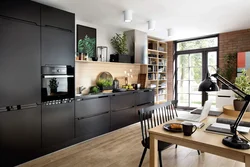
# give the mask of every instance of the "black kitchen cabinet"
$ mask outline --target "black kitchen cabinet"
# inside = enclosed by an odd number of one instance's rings
[[[41,30],[41,39],[42,53],[41,57],[42,62],[42,66],[53,64],[60,65],[70,65],[74,67],[75,56],[74,41],[74,37],[75,39],[74,33],[67,31],[57,29],[49,27],[42,27]]]
[[[110,97],[108,96],[99,96],[98,98],[82,100],[80,101],[76,101],[75,112],[76,110],[76,116],[74,117],[79,118],[94,115],[100,114],[104,112],[110,111]]]
[[[41,22],[42,26],[51,27],[53,27],[66,30],[71,32],[75,32],[75,15],[72,13],[67,12],[62,10],[51,7],[50,6],[42,5],[41,10]]]
[[[24,21],[37,24],[38,25],[40,25],[40,4],[31,1],[25,0],[3,0],[2,2],[1,0],[0,11],[0,15],[3,16],[7,17]],[[19,39],[21,38],[16,38]],[[23,40],[22,38],[21,40]]]
[[[80,137],[84,140],[86,140],[95,137],[99,135],[104,134],[110,131],[110,112],[108,111],[97,115],[88,117],[84,117],[76,119],[76,137]]]
[[[141,105],[150,103],[154,103],[154,91],[152,90],[146,90],[142,91],[139,91],[136,96],[136,103],[137,105]]]
[[[15,105],[21,105],[25,104],[38,103],[41,101],[41,97],[40,58],[40,27],[32,24],[27,24],[24,22],[6,19],[0,17],[0,48],[1,53],[0,60],[0,76],[1,80],[0,85],[0,107]]]
[[[76,101],[76,111],[76,122],[75,120],[76,126],[76,137],[80,137],[84,140],[100,135],[106,133],[110,131],[110,97],[108,96],[99,96],[98,98],[79,100],[81,101]]]
[[[112,111],[117,110],[123,109],[135,106],[136,105],[135,102],[135,96],[134,92],[125,93],[115,94],[111,97],[111,109]]]
[[[74,102],[69,103],[52,105],[42,105],[42,147],[44,148],[52,146],[57,145],[70,140],[74,138]]]
[[[19,110],[4,112],[0,113],[0,150],[1,154],[0,159],[0,166],[13,166],[29,160],[36,157],[34,157],[36,153],[41,147],[41,106],[39,105],[36,107]]]
[[[121,110],[111,111],[111,130],[115,130],[126,126],[131,124],[134,123],[135,107],[130,107],[132,108],[123,109]]]

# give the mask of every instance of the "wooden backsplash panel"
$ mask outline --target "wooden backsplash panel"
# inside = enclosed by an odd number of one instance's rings
[[[89,91],[89,87],[95,85],[97,76],[102,72],[109,72],[114,77],[112,78],[126,76],[124,72],[125,71],[128,73],[133,75],[132,79],[129,75],[128,80],[128,84],[137,83],[138,77],[139,72],[140,74],[140,64],[136,64],[118,63],[98,62],[91,62],[76,61],[75,68],[75,87],[76,93],[80,93],[77,91],[80,86],[86,87],[86,88],[83,92],[83,94],[87,94]],[[132,72],[129,72],[131,68]]]

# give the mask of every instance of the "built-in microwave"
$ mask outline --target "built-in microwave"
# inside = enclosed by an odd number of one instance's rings
[[[69,99],[74,98],[75,79],[74,78],[74,67],[70,66],[62,65],[58,66],[42,66],[42,76],[41,74],[42,80],[42,102],[58,100]]]

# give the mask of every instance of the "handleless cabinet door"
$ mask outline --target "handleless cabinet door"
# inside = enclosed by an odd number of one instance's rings
[[[11,20],[0,18],[0,52],[1,50],[0,61],[0,106],[18,105],[36,103],[41,101],[41,95],[40,60],[40,27],[32,24],[27,24],[24,22]]]
[[[116,95],[111,97],[111,108],[112,112],[114,110],[119,110],[132,107],[135,106],[135,94],[133,93],[130,93],[126,94],[122,94]]]
[[[12,111],[0,113],[0,150],[1,154],[0,159],[0,166],[13,166],[34,158],[34,153],[41,148],[41,106],[36,107],[28,109]]]
[[[57,145],[70,140],[74,138],[74,104],[73,102],[71,103],[62,104],[56,105],[51,105],[45,106],[47,105],[42,105],[42,146],[45,147],[49,147],[55,145]]]
[[[41,28],[42,42],[42,66],[51,64],[64,65],[69,65],[74,66],[75,55],[75,51],[74,47],[75,43],[74,38],[74,33],[71,32],[58,29],[49,27],[43,27]]]
[[[62,10],[51,7],[50,6],[42,5],[41,10],[41,22],[42,26],[47,26],[56,27],[58,28],[67,30],[73,32],[75,31],[75,15],[72,13],[67,12]]]
[[[141,105],[149,103],[154,103],[154,92],[153,90],[149,90],[149,91],[138,92],[136,100],[137,100],[137,105]]]
[[[40,25],[40,4],[39,4],[35,2],[24,0],[3,0],[3,3],[1,0],[0,11],[0,15],[8,17],[25,21],[34,23],[38,25]]]

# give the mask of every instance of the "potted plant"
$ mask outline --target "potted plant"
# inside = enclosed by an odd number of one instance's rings
[[[90,38],[86,35],[84,39],[80,39],[78,42],[78,53],[85,56],[85,58],[83,59],[87,60],[87,57],[92,58],[92,60],[97,61],[97,56],[95,55],[96,49],[95,50],[96,43],[96,39],[94,38]]]
[[[130,57],[127,55],[128,53],[126,38],[126,35],[124,34],[119,34],[115,33],[117,34],[111,39],[111,44],[116,52],[116,53],[118,57],[119,62],[123,62],[122,59],[124,59],[126,63],[126,59],[130,62]]]
[[[104,90],[112,90],[113,88],[112,89],[113,81],[113,80],[109,78],[105,79],[99,79],[96,84],[100,89],[101,91]]]
[[[51,94],[56,93],[57,93],[57,89],[59,84],[59,81],[58,83],[56,78],[52,78],[51,80],[50,78],[49,85],[51,93]]]
[[[235,78],[233,77],[234,75],[232,74],[235,74],[236,68],[237,53],[236,52],[234,53],[229,53],[225,55],[224,56],[224,68],[219,70],[220,75],[221,75],[225,78],[232,83],[236,82],[235,81]],[[222,88],[225,89],[229,89],[223,84],[222,83]]]
[[[244,69],[243,68],[242,73],[240,76],[236,77],[235,82],[235,86],[236,86],[241,90],[247,94],[250,94],[250,80],[249,76],[246,75],[246,70]],[[235,110],[240,111],[241,111],[242,108],[245,103],[245,102],[241,97],[236,94],[235,96],[236,98],[234,101],[234,106]],[[247,109],[248,113],[250,111],[250,107],[248,107]]]

